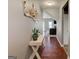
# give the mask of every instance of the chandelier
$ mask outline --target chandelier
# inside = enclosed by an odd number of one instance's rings
[[[35,9],[35,5],[31,0],[27,0],[25,1],[24,2],[24,15],[30,17],[34,19],[37,18],[38,12],[36,8]]]

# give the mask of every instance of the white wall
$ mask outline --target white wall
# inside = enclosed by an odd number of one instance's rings
[[[28,59],[30,58],[28,58],[30,54],[30,50],[28,45],[30,40],[31,40],[31,35],[32,31],[33,23],[32,19],[24,16],[23,9],[22,0],[9,0],[9,4],[8,8],[9,6],[8,12],[9,10],[9,15],[8,13],[9,18],[8,23],[9,21],[8,26],[9,27],[8,30],[9,28],[8,33],[8,56],[17,56],[17,59],[26,59],[24,58]]]
[[[58,20],[59,18],[59,8],[46,8],[48,9],[44,9],[53,19]]]
[[[59,10],[59,16],[58,14],[59,18],[57,21],[57,37],[59,40],[62,46],[63,41],[62,36],[62,7],[60,7]]]
[[[61,4],[61,6],[59,8],[59,18],[57,24],[57,29],[58,27],[57,32],[57,36],[59,40],[60,41],[62,46],[63,46],[63,36],[62,32],[63,34],[62,29],[62,22],[63,18],[62,20],[63,12],[63,10],[62,9],[65,4],[67,1],[68,0],[64,0]]]
[[[68,43],[69,39],[69,23],[68,14],[64,14],[63,17],[63,26],[64,28],[63,29],[64,33],[63,31],[63,36],[64,44],[68,45],[69,41]]]

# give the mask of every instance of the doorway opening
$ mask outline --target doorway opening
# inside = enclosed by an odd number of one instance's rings
[[[47,12],[43,11],[43,35],[47,37],[50,36],[56,36],[57,34],[57,21],[50,16]]]

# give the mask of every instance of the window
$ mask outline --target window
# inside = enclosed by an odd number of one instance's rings
[[[49,22],[49,28],[52,28],[52,22]]]

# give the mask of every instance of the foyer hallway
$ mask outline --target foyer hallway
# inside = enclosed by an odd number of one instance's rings
[[[63,47],[61,47],[56,37],[52,37],[48,38],[45,38],[44,46],[43,44],[42,47],[41,46],[39,51],[42,59],[67,59],[67,56],[65,51]]]

